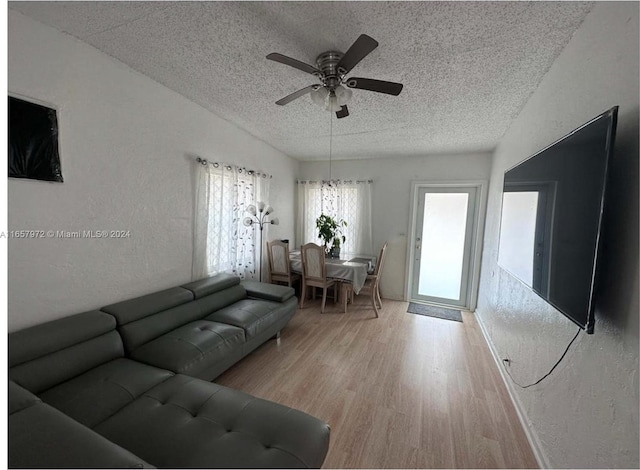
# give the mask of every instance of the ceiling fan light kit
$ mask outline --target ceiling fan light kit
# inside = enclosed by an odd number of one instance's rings
[[[362,33],[345,54],[338,51],[328,51],[319,55],[316,60],[316,67],[278,53],[270,53],[266,58],[298,69],[315,76],[320,80],[321,84],[310,85],[287,96],[277,101],[276,105],[285,105],[298,98],[309,93],[313,102],[328,111],[336,113],[337,118],[343,118],[349,115],[347,105],[352,95],[352,88],[398,96],[404,86],[398,83],[365,78],[345,78],[348,73],[364,58],[378,46],[377,41]]]
[[[330,93],[328,89],[320,86],[318,86],[315,90],[311,91],[310,94],[312,101],[317,105],[322,107],[326,106],[326,101]]]
[[[334,91],[335,96],[338,104],[342,106],[347,104],[351,98],[353,92],[349,89],[339,84]]]

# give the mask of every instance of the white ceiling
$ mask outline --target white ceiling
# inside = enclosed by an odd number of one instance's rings
[[[591,3],[559,2],[125,2],[10,2],[8,7],[75,36],[244,129],[288,155],[303,161],[328,158],[330,115],[333,119],[333,159],[403,156],[492,150],[592,7]],[[404,89],[398,97],[354,89],[349,117],[336,121],[335,115],[315,106],[307,95],[284,106],[274,105],[275,101],[316,81],[314,76],[264,58],[275,51],[313,65],[318,54],[331,49],[345,52],[362,32],[377,40],[380,46],[355,67],[350,75],[404,83]]]

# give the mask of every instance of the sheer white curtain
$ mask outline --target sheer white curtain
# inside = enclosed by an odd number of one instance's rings
[[[270,176],[226,163],[213,163],[200,160],[196,166],[196,199],[194,219],[194,245],[192,271],[192,279],[198,279],[222,272],[229,272],[248,279],[258,279],[260,251],[256,225],[246,227],[243,223],[247,207],[260,201],[268,201]]]
[[[342,247],[343,252],[368,254],[372,253],[372,230],[371,193],[372,181],[340,180],[332,181],[298,181],[298,205],[296,231],[296,239],[301,244],[313,242],[323,245],[323,241],[318,238],[315,221],[323,213],[346,221],[348,226],[343,230],[347,240]]]

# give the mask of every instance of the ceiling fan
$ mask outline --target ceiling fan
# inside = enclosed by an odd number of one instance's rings
[[[348,88],[360,89],[397,96],[403,88],[403,84],[366,78],[346,77],[355,66],[378,46],[378,42],[363,33],[344,54],[337,51],[328,51],[320,54],[316,60],[316,67],[278,53],[270,53],[266,58],[298,69],[304,72],[314,75],[320,80],[321,84],[310,85],[291,94],[277,101],[276,105],[285,105],[302,96],[310,93],[313,102],[336,114],[337,118],[343,118],[349,115],[347,104],[353,92]]]

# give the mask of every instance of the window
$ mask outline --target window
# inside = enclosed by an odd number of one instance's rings
[[[256,226],[244,226],[243,222],[248,205],[267,200],[270,177],[265,174],[228,164],[210,163],[200,159],[203,164],[198,166],[197,193],[194,238],[193,278],[198,279],[222,272],[233,273],[242,278],[255,279],[259,274],[259,263],[258,258],[260,250],[255,241]]]
[[[316,220],[323,213],[332,216],[338,220],[343,219],[348,223],[344,232],[346,240],[342,247],[343,251],[349,253],[362,253],[367,254],[372,252],[371,195],[372,181],[298,181],[298,195],[297,240],[299,244],[311,242],[323,244],[322,240],[317,237]]]

